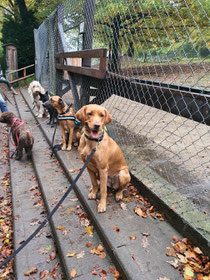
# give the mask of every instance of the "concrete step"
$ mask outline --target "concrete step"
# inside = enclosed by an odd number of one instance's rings
[[[142,205],[137,196],[126,192],[127,200],[124,201],[127,210],[123,210],[120,203],[116,203],[112,196],[109,197],[109,204],[106,213],[100,214],[97,211],[97,206],[96,201],[88,200],[87,197],[89,192],[89,188],[91,184],[86,170],[78,182],[74,189],[76,194],[91,220],[95,228],[115,265],[124,279],[134,280],[144,279],[155,280],[161,277],[166,277],[174,280],[183,279],[179,272],[170,266],[167,262],[170,258],[166,256],[166,247],[171,246],[172,236],[176,236],[182,238],[179,234],[167,221],[162,221],[148,216],[145,220],[134,213],[134,208],[139,205]],[[77,174],[76,170],[82,167],[81,159],[75,147],[71,152],[63,151],[56,152],[56,156],[67,176],[69,180],[73,180]],[[53,134],[53,129],[43,123],[40,126],[49,144]],[[21,89],[22,94],[28,105],[32,109],[31,101],[25,89]],[[61,139],[59,129],[55,138],[55,144],[59,143]],[[135,240],[129,237],[135,235]],[[144,233],[148,234],[147,238]]]
[[[11,189],[12,188],[13,213],[14,219],[13,227],[14,235],[14,250],[16,250],[34,231],[44,219],[46,215],[46,212],[44,208],[43,201],[40,196],[40,187],[31,161],[28,161],[25,156],[20,162],[10,158]],[[54,243],[54,239],[49,224],[47,224],[35,238],[31,240],[29,244],[21,251],[18,254],[15,258],[15,277],[17,280],[25,278],[24,274],[33,267],[37,267],[37,272],[32,275],[37,276],[45,271],[46,275],[54,270],[55,275],[60,279],[62,278],[62,271],[60,265],[60,261],[58,256],[53,254],[56,250]],[[8,109],[18,116],[18,112],[16,106],[8,103]],[[9,141],[10,152],[16,150]],[[15,105],[15,101],[11,95],[10,97],[9,97]],[[19,102],[23,103],[23,100]],[[22,115],[18,117],[22,117]]]
[[[99,275],[102,271],[107,271],[107,279],[113,279],[113,275],[110,271],[110,267],[114,267],[105,249],[102,259],[99,255],[94,254],[90,254],[91,249],[102,243],[96,232],[93,229],[93,234],[87,234],[86,229],[92,230],[92,226],[89,222],[88,218],[73,190],[50,220],[50,224],[52,232],[51,234],[53,238],[60,260],[60,264],[63,270],[64,279],[70,279],[71,270],[75,269],[77,273],[77,279],[95,279],[95,275],[92,274],[92,270]],[[32,132],[35,138],[32,160],[34,168],[44,203],[44,207],[48,214],[63,195],[70,184],[59,164],[57,160],[50,157],[51,151],[40,129],[35,124],[35,120],[33,116],[20,95],[14,97],[15,98],[21,118],[29,124],[32,128]],[[22,164],[20,162],[14,161],[16,165]],[[38,255],[35,256],[38,260]]]

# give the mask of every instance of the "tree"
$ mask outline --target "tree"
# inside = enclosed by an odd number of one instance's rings
[[[34,37],[33,30],[38,27],[42,20],[45,19],[54,8],[57,3],[61,2],[61,0],[36,0],[38,1],[30,0],[1,0],[0,8],[3,15],[3,19],[1,23],[2,27],[2,36],[1,40],[2,44],[12,43],[12,44],[16,45],[18,52],[18,67],[20,68],[34,63],[35,52],[34,41]]]
[[[161,48],[163,49],[172,45],[176,42],[181,42],[183,38],[187,38],[192,32],[192,30],[197,29],[204,30],[208,25],[208,19],[205,15],[205,11],[207,11],[207,5],[205,0],[195,1],[185,0],[169,1],[155,0],[157,1],[145,0],[111,0],[99,1],[96,1],[96,8],[95,19],[97,35],[97,39],[105,45],[108,46],[111,40],[111,61],[109,70],[113,72],[119,72],[119,53],[120,49],[128,50],[132,42],[135,50],[147,51],[149,54],[151,48]]]

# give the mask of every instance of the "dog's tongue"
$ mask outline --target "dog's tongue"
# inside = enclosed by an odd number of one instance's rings
[[[91,138],[98,138],[99,137],[99,133],[96,131],[91,131],[90,134]]]

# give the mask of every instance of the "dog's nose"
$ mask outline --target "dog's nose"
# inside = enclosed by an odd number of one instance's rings
[[[94,124],[94,129],[98,130],[100,128],[100,124]]]

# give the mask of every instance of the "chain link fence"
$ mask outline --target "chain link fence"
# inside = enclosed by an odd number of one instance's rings
[[[66,91],[78,109],[82,104],[97,103],[106,107],[113,117],[113,121],[108,127],[108,131],[121,147],[132,173],[166,203],[202,234],[206,239],[210,240],[210,221],[209,217],[210,185],[210,85],[208,76],[210,63],[209,52],[209,40],[208,1],[202,0],[198,1],[184,0],[173,1],[107,0],[102,1],[96,0],[66,0],[63,7],[54,13],[35,31],[36,53],[36,78],[49,90],[54,93],[63,95]],[[54,56],[56,52],[83,50],[82,49],[108,48],[106,79],[98,81],[89,77],[66,73],[56,73],[54,65],[55,61]],[[88,60],[78,58],[67,60],[65,64],[98,68],[99,64],[99,59]],[[63,37],[59,35],[57,23],[61,24],[63,32]],[[78,95],[76,100],[74,94],[68,90],[74,86]]]

